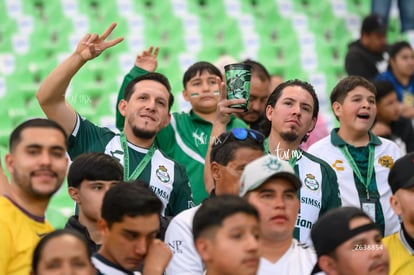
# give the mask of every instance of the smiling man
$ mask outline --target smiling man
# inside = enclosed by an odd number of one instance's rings
[[[10,152],[6,156],[5,164],[11,176],[11,182],[8,194],[0,198],[0,241],[1,245],[0,262],[0,274],[29,274],[31,267],[32,254],[35,247],[42,236],[53,230],[51,226],[45,219],[45,212],[52,195],[59,189],[63,182],[67,170],[68,160],[66,155],[67,141],[67,136],[64,130],[55,122],[45,119],[33,119],[22,123],[13,131],[10,137]]]
[[[156,134],[163,128],[167,126],[170,120],[170,108],[173,102],[173,97],[168,79],[160,73],[150,73],[133,79],[126,88],[124,97],[118,104],[119,111],[125,118],[123,130],[119,135],[106,128],[96,126],[76,112],[65,99],[66,90],[71,80],[79,69],[92,59],[100,55],[104,50],[121,42],[121,37],[113,40],[105,41],[117,24],[112,23],[101,36],[94,34],[87,34],[79,43],[74,53],[54,69],[46,78],[39,89],[36,96],[44,112],[48,118],[54,120],[60,124],[70,136],[68,152],[72,159],[83,153],[90,152],[100,152],[110,155],[118,160],[124,167],[124,181],[139,179],[147,183],[163,202],[163,208],[162,215],[173,216],[193,205],[189,183],[185,168],[166,156],[157,147],[154,142]]]

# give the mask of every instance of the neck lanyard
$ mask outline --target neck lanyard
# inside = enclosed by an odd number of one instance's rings
[[[155,151],[155,147],[154,143],[153,143],[144,157],[140,162],[130,176],[129,173],[129,155],[127,141],[126,137],[124,132],[120,132],[120,140],[122,148],[124,152],[124,179],[125,181],[134,180],[138,178],[151,159]]]
[[[341,146],[340,149],[350,164],[353,171],[365,187],[368,201],[370,199],[369,192],[368,188],[371,182],[371,180],[374,168],[374,154],[375,148],[373,144],[370,144],[368,148],[369,148],[368,166],[367,177],[366,179],[363,178],[361,174],[360,170],[352,156],[349,151],[346,145],[345,146]]]
[[[289,164],[294,168],[296,165],[296,163],[298,159],[295,155],[294,158],[293,156],[290,160],[289,158]]]

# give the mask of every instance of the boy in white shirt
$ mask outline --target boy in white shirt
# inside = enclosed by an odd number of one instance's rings
[[[336,172],[342,205],[358,207],[365,211],[380,227],[382,234],[386,236],[399,230],[399,222],[390,205],[391,190],[388,184],[387,178],[390,170],[394,163],[400,156],[400,150],[394,142],[374,135],[370,130],[376,117],[376,90],[374,85],[363,77],[355,76],[349,76],[340,81],[334,88],[330,97],[332,109],[341,126],[332,130],[330,135],[312,145],[308,151],[327,162]]]

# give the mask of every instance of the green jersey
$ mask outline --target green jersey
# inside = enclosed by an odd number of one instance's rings
[[[184,167],[164,155],[161,151],[156,148],[149,162],[137,178],[148,184],[154,192],[160,198],[163,203],[163,210],[162,214],[166,216],[174,216],[184,210],[194,206],[191,195],[188,178]],[[124,153],[119,133],[117,134],[106,128],[99,127],[87,120],[82,118],[78,115],[75,128],[69,139],[69,145],[68,152],[72,160],[81,153],[92,152],[101,152],[110,155],[116,159],[124,166]],[[129,166],[133,170],[138,166],[147,153],[148,149],[141,148],[128,142]]]
[[[163,129],[157,134],[156,141],[157,146],[166,154],[170,157],[186,167],[186,170],[190,180],[191,191],[195,204],[199,204],[204,199],[208,197],[204,182],[204,165],[212,128],[212,124],[198,116],[192,111],[188,112],[177,112],[172,114],[171,121],[169,125]],[[118,95],[118,103],[123,97],[125,88],[132,79],[147,73],[145,70],[134,66],[131,70],[125,77]],[[237,118],[233,115],[231,115],[230,121],[227,125],[227,130],[237,127],[246,128],[248,127],[242,120]],[[118,110],[116,113],[116,127],[122,131],[124,123],[124,119]]]
[[[212,124],[196,115],[194,112],[190,111],[189,113],[183,112],[177,113],[173,113],[170,124],[159,132],[156,137],[157,145],[169,156],[186,167],[187,173],[190,179],[191,190],[195,204],[199,204],[204,199],[208,197],[204,183],[204,161],[207,151],[212,128]],[[230,121],[227,125],[227,130],[237,127],[247,128],[247,126],[243,121],[237,118],[232,115]]]

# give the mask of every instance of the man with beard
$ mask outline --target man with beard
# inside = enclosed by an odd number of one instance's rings
[[[298,193],[300,201],[300,209],[294,233],[294,237],[301,242],[311,244],[310,235],[310,230],[320,215],[324,213],[329,209],[337,207],[341,205],[336,175],[332,168],[324,161],[300,149],[299,145],[306,140],[309,134],[314,128],[318,117],[319,105],[318,99],[314,89],[309,83],[297,79],[284,82],[277,87],[270,96],[267,102],[265,113],[267,119],[263,127],[263,132],[268,138],[264,150],[280,159],[288,160],[294,168],[296,174],[301,180],[303,184]]]
[[[184,210],[193,206],[187,174],[184,167],[164,155],[154,144],[155,135],[170,122],[170,108],[173,102],[170,85],[167,79],[160,73],[150,73],[133,79],[125,89],[124,99],[120,101],[118,107],[120,112],[125,118],[124,130],[118,135],[106,128],[99,127],[78,115],[65,99],[66,88],[74,75],[88,61],[100,55],[104,50],[121,42],[124,38],[120,37],[109,41],[105,41],[116,26],[114,22],[102,35],[94,34],[86,34],[73,53],[50,73],[37,92],[37,98],[47,117],[60,123],[70,137],[68,152],[71,158],[87,152],[103,152],[117,159],[124,167],[124,181],[139,179],[148,183],[152,190],[156,193],[163,203],[162,215],[173,216]]]
[[[54,229],[45,219],[45,212],[52,195],[59,189],[63,182],[67,170],[68,160],[66,155],[67,143],[67,135],[60,125],[55,122],[45,119],[33,119],[22,123],[13,131],[10,137],[9,148],[10,152],[5,156],[5,164],[11,176],[11,181],[7,195],[0,197],[0,241],[1,245],[0,262],[0,274],[29,274],[31,269],[32,253],[40,238]]]

